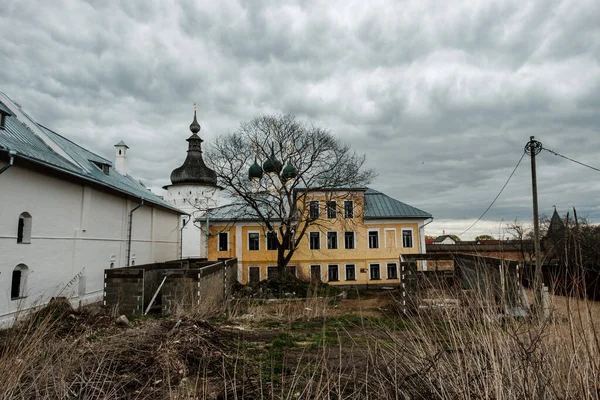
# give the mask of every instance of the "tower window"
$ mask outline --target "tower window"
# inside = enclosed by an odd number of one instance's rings
[[[17,236],[17,243],[21,243],[26,244],[31,243],[31,235],[32,219],[31,215],[27,212],[23,212],[19,217],[18,223]]]

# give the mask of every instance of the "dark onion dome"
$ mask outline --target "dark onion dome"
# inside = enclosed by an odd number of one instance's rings
[[[170,177],[172,184],[197,184],[217,186],[217,176],[215,171],[206,166],[203,160],[201,146],[202,140],[197,134],[201,128],[197,120],[195,110],[194,115],[194,119],[190,127],[192,134],[187,140],[189,144],[186,158],[183,164],[179,167],[173,170]]]
[[[297,177],[297,171],[291,164],[289,160],[282,172],[282,177],[285,181],[286,180],[292,179]]]
[[[249,178],[250,180],[255,179],[261,179],[263,175],[263,171],[259,164],[258,164],[255,156],[254,164],[249,168]]]
[[[283,166],[281,162],[275,157],[273,148],[271,146],[271,154],[263,164],[263,169],[265,173],[279,173],[281,170]]]

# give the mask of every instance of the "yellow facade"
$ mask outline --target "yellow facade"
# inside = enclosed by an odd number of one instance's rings
[[[326,201],[334,198],[314,195],[310,197],[310,201],[319,201],[320,209],[319,216],[301,239],[289,265],[294,266],[297,277],[308,280],[319,277],[324,282],[335,285],[387,285],[399,283],[400,271],[399,258],[401,254],[419,253],[424,252],[421,239],[423,218],[390,218],[379,220],[364,220],[364,196],[362,192],[356,192],[336,200],[337,211],[335,218],[329,218],[325,207]],[[237,257],[241,273],[241,283],[247,284],[252,270],[254,278],[265,279],[269,274],[269,267],[277,266],[277,250],[267,250],[267,230],[257,222],[247,222],[229,223],[221,221],[211,224],[209,242],[209,259],[227,258]],[[353,201],[353,218],[345,218],[343,206],[344,199]],[[250,234],[258,235],[258,249],[251,249],[249,241]],[[346,233],[354,238],[354,248],[347,248]],[[313,235],[313,248],[318,240],[320,249],[311,248],[310,241],[311,231]],[[348,246],[353,242],[348,237]],[[307,211],[309,207],[302,207]]]

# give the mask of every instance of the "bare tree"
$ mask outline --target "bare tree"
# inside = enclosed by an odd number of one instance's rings
[[[290,114],[261,116],[241,125],[237,131],[217,138],[214,144],[207,150],[207,160],[216,172],[220,183],[233,203],[229,207],[237,212],[236,218],[254,217],[271,235],[271,239],[277,250],[277,263],[281,271],[290,261],[302,238],[309,228],[320,224],[322,220],[311,215],[309,201],[310,193],[322,192],[328,201],[337,200],[349,193],[348,189],[363,187],[375,177],[374,171],[363,168],[366,156],[357,154],[326,130],[297,120]],[[263,164],[265,171],[261,178],[249,179],[249,169],[254,164]],[[342,207],[343,202],[336,201],[336,207]],[[341,216],[344,210],[335,210]]]

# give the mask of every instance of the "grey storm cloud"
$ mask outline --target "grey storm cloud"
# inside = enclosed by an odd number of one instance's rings
[[[53,1],[5,0],[0,8],[0,89],[21,104],[36,120],[111,160],[116,142],[123,139],[130,147],[130,172],[158,192],[184,158],[193,102],[197,104],[206,146],[218,135],[235,130],[241,122],[265,113],[289,113],[326,128],[367,156],[367,165],[380,173],[372,186],[406,202],[431,212],[436,218],[427,233],[438,234],[443,228],[459,234],[483,212],[508,178],[522,154],[525,143],[532,134],[548,148],[592,165],[600,166],[600,2],[591,0],[477,1],[269,1]],[[563,212],[576,205],[579,214],[600,223],[600,185],[598,172],[580,166],[544,151],[538,158],[541,212],[550,213],[554,204]],[[469,234],[497,233],[500,222],[531,219],[530,161],[526,156],[497,203]]]

